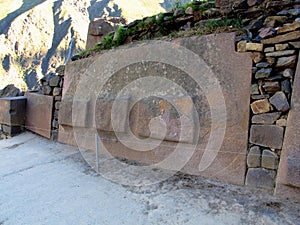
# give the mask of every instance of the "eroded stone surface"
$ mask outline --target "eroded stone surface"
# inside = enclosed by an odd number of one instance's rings
[[[224,139],[219,152],[213,162],[206,170],[199,172],[199,164],[204,155],[204,151],[206,146],[211,128],[210,112],[210,108],[204,94],[194,81],[188,76],[177,68],[173,68],[157,63],[139,63],[123,69],[115,74],[108,83],[104,92],[110,93],[115,95],[126,85],[139,78],[145,77],[149,75],[162,77],[172,81],[176,81],[188,92],[189,96],[195,96],[193,102],[199,114],[200,129],[199,140],[196,150],[192,158],[181,171],[191,174],[197,174],[231,183],[244,184],[245,167],[247,148],[249,106],[250,102],[250,84],[252,63],[250,55],[246,53],[240,54],[235,52],[233,34],[221,34],[198,37],[193,37],[174,40],[175,46],[181,45],[191,50],[202,58],[207,65],[212,69],[213,73],[217,78],[224,94],[227,112],[227,124]],[[90,79],[91,84],[87,84],[86,88],[87,92],[91,86],[95,86],[95,81],[101,78],[101,71],[97,71],[98,66],[105,61],[99,61],[102,55],[98,55],[93,58],[89,58],[84,61],[73,62],[66,66],[65,84],[68,88],[64,90],[63,99],[59,110],[62,111],[64,102],[73,97],[77,89],[77,85],[81,82],[80,73],[85,68],[91,66],[90,71],[94,72],[84,74],[85,78]],[[105,144],[112,155],[148,163],[153,163],[158,162],[167,157],[174,149],[175,142],[168,141],[164,141],[163,145],[150,152],[146,152],[134,151],[126,147],[117,141],[107,141],[116,139],[109,132],[105,136]],[[87,128],[76,127],[80,133],[79,135],[84,135],[86,139],[77,140],[81,147],[94,149],[93,143],[95,133]],[[72,134],[72,125],[69,123],[60,127],[59,140],[65,143],[74,143],[74,134]],[[170,117],[170,134],[177,129],[178,125],[176,121],[184,115],[176,115],[172,124],[172,117]],[[137,111],[133,110],[133,114],[129,115],[134,123],[132,129],[134,132],[136,125]],[[214,102],[221,96],[214,93],[215,89],[211,89],[210,100]],[[164,122],[157,120],[154,124],[157,129],[166,122],[165,118]],[[150,120],[165,115],[163,114],[151,114]],[[163,90],[162,94],[172,94],[172,88]],[[151,42],[142,44],[146,47],[153,46],[154,42]],[[161,86],[160,82],[149,88],[155,89]],[[187,154],[187,150],[183,148],[180,154],[183,156]],[[148,128],[149,124],[139,124],[143,129]],[[132,57],[126,51],[126,58]],[[173,92],[175,99],[180,97]],[[182,109],[188,109],[189,107],[183,105]],[[98,130],[102,137],[105,133]],[[112,50],[112,52],[118,51],[122,54],[120,50]],[[159,135],[154,138],[162,139]],[[93,63],[98,60],[100,63]],[[218,128],[218,121],[215,127]],[[188,134],[187,138],[193,135]],[[185,59],[180,59],[180,61],[185,61]],[[68,67],[73,67],[71,71]],[[208,79],[204,85],[207,85]],[[72,71],[72,74],[67,72]]]

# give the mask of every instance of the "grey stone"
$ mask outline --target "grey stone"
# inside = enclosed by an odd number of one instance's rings
[[[285,67],[294,66],[296,62],[297,57],[296,55],[292,55],[294,56],[284,57],[278,58],[278,60],[276,66],[277,67]]]
[[[269,150],[264,150],[262,154],[262,161],[261,163],[263,168],[270,169],[277,169],[278,163],[278,158],[277,154]]]
[[[260,94],[259,89],[257,84],[252,84],[251,87],[251,93],[252,95],[256,95]]]
[[[57,101],[55,104],[55,109],[58,110],[59,110],[61,102],[62,101]]]
[[[260,31],[259,36],[262,38],[266,38],[274,36],[276,34],[276,30],[274,28],[268,27],[266,28],[262,28]]]
[[[280,90],[281,88],[279,84],[279,82],[265,82],[262,86],[266,92],[270,93],[274,93]]]
[[[270,63],[266,62],[259,62],[261,63],[258,63],[257,62],[256,67],[261,68],[266,68],[270,66]]]
[[[13,136],[20,133],[22,130],[20,126],[12,126],[2,125],[2,129],[5,134],[11,136]]]
[[[292,69],[288,68],[284,70],[283,75],[284,77],[291,78],[294,76],[294,71]]]
[[[291,15],[295,16],[299,16],[300,14],[300,9],[299,8],[297,9],[292,9],[288,10],[288,13]]]
[[[252,74],[255,74],[257,72],[258,68],[256,67],[252,67]]]
[[[261,69],[256,72],[255,77],[257,79],[265,78],[269,77],[272,71],[272,69],[270,68],[266,69]]]
[[[258,188],[273,189],[275,184],[275,180],[276,172],[271,170],[267,170],[262,168],[249,168],[246,177],[246,185],[249,186]]]
[[[0,98],[0,124],[4,124],[10,126],[23,126],[25,122],[26,104],[27,101],[25,97],[21,96],[17,96],[19,97],[12,97]]]
[[[300,41],[297,41],[293,42],[289,42],[289,44],[293,46],[295,48],[299,49],[300,47]]]
[[[293,55],[295,52],[295,50],[285,50],[283,51],[278,51],[267,53],[266,54],[267,57],[279,57]]]
[[[281,82],[281,89],[284,93],[289,95],[291,92],[291,84],[289,80],[285,80]]]
[[[275,48],[273,47],[268,47],[264,49],[265,54],[266,53],[270,52],[274,52],[275,50]]]
[[[257,4],[257,0],[247,0],[248,7],[249,6],[255,6],[253,5]]]
[[[247,156],[247,166],[253,168],[260,167],[261,165],[261,151],[259,147],[258,146],[255,146],[251,147]]]
[[[51,87],[55,87],[59,86],[59,85],[61,78],[60,76],[54,76],[50,79],[49,84]]]
[[[54,128],[58,128],[59,124],[57,119],[54,119],[52,122],[52,127]]]
[[[276,121],[276,125],[282,127],[286,127],[287,123],[287,120],[283,118],[281,119],[280,119]]]
[[[257,115],[254,115],[252,118],[252,123],[257,124],[274,124],[275,121],[278,120],[281,114],[280,112],[276,112],[272,113],[269,113]]]
[[[281,92],[276,92],[269,100],[270,102],[278,111],[283,112],[288,111],[290,108],[290,106],[288,102],[285,94],[283,93],[285,92],[279,91]]]
[[[257,94],[253,94],[255,95],[251,95],[251,99],[256,100],[260,100],[264,99],[269,98],[269,94],[263,94],[265,95]]]
[[[185,15],[184,14],[184,13],[182,9],[177,9],[174,11],[174,16],[176,17]]]
[[[258,145],[265,147],[268,147],[276,149],[281,149],[282,147],[284,131],[284,128],[276,126],[277,125],[252,125],[250,131],[250,143]]]
[[[60,96],[62,91],[62,88],[56,87],[53,89],[53,96]]]
[[[45,95],[50,95],[52,91],[52,88],[50,86],[46,85],[47,86],[43,86],[42,89],[42,94]]]

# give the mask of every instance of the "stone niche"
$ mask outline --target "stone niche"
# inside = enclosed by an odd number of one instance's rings
[[[189,157],[189,161],[179,170],[185,173],[204,176],[226,182],[237,184],[244,184],[246,164],[252,62],[249,53],[236,53],[234,45],[235,33],[202,36],[176,39],[170,42],[154,41],[126,46],[106,53],[89,58],[69,63],[66,67],[65,80],[62,100],[59,113],[59,142],[76,145],[80,148],[95,150],[94,137],[97,132],[103,144],[112,156],[123,158],[146,164],[154,164],[166,159],[173,151],[180,144],[180,152],[175,158],[172,164],[180,163],[181,157]],[[130,144],[138,143],[135,147],[143,148],[141,143],[153,140],[160,141],[160,145],[148,151],[129,148]],[[190,156],[190,150],[192,145],[193,151]]]

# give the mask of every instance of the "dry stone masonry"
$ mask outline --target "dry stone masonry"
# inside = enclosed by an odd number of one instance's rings
[[[74,122],[71,116],[74,92],[79,84],[77,79],[82,78],[87,67],[94,67],[93,74],[85,75],[93,81],[99,76],[101,54],[94,54],[95,51],[110,49],[123,44],[145,39],[164,38],[181,45],[202,57],[217,75],[225,95],[228,124],[223,144],[217,159],[207,171],[200,173],[196,169],[203,154],[209,124],[205,116],[209,115],[199,93],[192,90],[192,80],[184,82],[190,90],[202,116],[200,137],[202,138],[194,156],[182,171],[187,173],[201,175],[232,183],[241,184],[273,191],[276,183],[276,193],[289,197],[300,199],[299,158],[299,122],[291,120],[299,120],[299,102],[297,98],[300,94],[293,85],[300,87],[300,67],[299,60],[300,38],[300,0],[215,0],[215,2],[196,1],[176,8],[169,12],[135,21],[115,31],[103,21],[93,22],[90,26],[87,46],[91,47],[96,43],[94,48],[72,58],[73,62],[67,65],[65,78],[65,66],[61,66],[41,80],[41,91],[51,104],[43,104],[51,109],[47,116],[52,138],[68,144],[76,144],[74,129],[74,125],[80,133],[78,146],[94,150],[94,127],[108,139],[107,144],[113,155],[138,161],[142,159],[143,163],[153,163],[158,161],[170,152],[178,137],[166,136],[164,140],[167,147],[160,147],[145,156],[126,148],[118,142],[112,134],[111,121],[111,101],[106,98],[95,101],[95,121],[91,115],[90,102],[77,102],[80,106],[79,121]],[[150,101],[141,102],[133,110],[133,131],[139,136],[148,137],[148,123],[154,115],[169,118],[168,115],[156,115]],[[146,71],[140,72],[140,64],[132,66],[131,78],[125,71],[116,72],[117,81],[112,80],[111,91],[117,92],[119,82],[146,76]],[[172,68],[159,72],[161,67],[156,67],[151,64],[147,65],[149,74],[158,73],[171,79],[180,79],[180,72]],[[191,38],[185,37],[223,31],[235,31],[236,35],[232,34],[212,35]],[[171,118],[167,127],[170,131],[178,125],[176,118]],[[126,134],[127,127],[121,120],[117,131]],[[129,98],[120,102],[120,106],[129,104]],[[149,49],[151,42],[141,45]],[[33,112],[36,104],[29,104]],[[161,101],[158,105],[165,108],[165,104]],[[3,131],[0,130],[0,139],[3,135]],[[186,136],[187,143],[192,141]],[[182,102],[175,94],[177,101]],[[96,59],[100,62],[95,64]]]
[[[247,158],[247,165],[248,169],[246,177],[246,185],[270,189],[274,188],[277,170],[282,148],[286,123],[290,107],[291,97],[293,85],[293,80],[296,68],[296,63],[299,55],[300,39],[300,1],[251,1],[234,1],[230,3],[227,1],[216,1],[221,5],[221,9],[237,2],[246,4],[259,10],[260,7],[258,3],[265,4],[265,9],[270,11],[250,21],[247,27],[247,36],[242,36],[237,44],[237,48],[238,52],[251,52],[253,61],[253,73],[251,91],[251,122],[249,142],[250,146]]]
[[[236,44],[236,50],[240,53],[250,53],[252,58],[252,77],[250,107],[249,146],[247,156],[247,167],[245,183],[249,186],[263,188],[270,190],[274,189],[284,141],[284,137],[291,105],[293,86],[300,45],[300,0],[285,0],[281,1],[271,0],[217,0],[213,2],[195,1],[188,5],[176,8],[169,12],[135,21],[113,32],[109,33],[92,49],[72,59],[84,58],[92,55],[93,51],[112,48],[119,45],[136,41],[155,38],[168,35],[169,38],[203,34],[211,32],[237,31]],[[218,29],[226,24],[226,29],[219,29]],[[183,35],[179,31],[186,31]]]
[[[51,136],[53,140],[57,140],[58,128],[59,125],[58,120],[58,112],[59,110],[62,97],[62,91],[64,79],[64,73],[65,67],[66,66],[62,65],[56,69],[55,73],[51,73],[40,80],[41,86],[41,90],[43,95],[53,96],[54,100],[53,106],[54,105],[52,120],[51,131],[52,129],[52,134]]]

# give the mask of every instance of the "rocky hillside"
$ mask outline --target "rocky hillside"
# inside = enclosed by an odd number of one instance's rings
[[[34,89],[37,84],[39,79],[44,75],[54,70],[59,65],[64,63],[69,45],[73,45],[74,54],[84,49],[87,35],[88,24],[96,18],[123,17],[129,22],[139,18],[159,13],[175,6],[178,1],[172,0],[75,0],[14,0],[8,1],[4,0],[0,0],[0,58],[2,62],[0,65],[0,90],[8,84],[13,83],[18,87],[22,89]],[[189,0],[184,0],[183,3]]]

